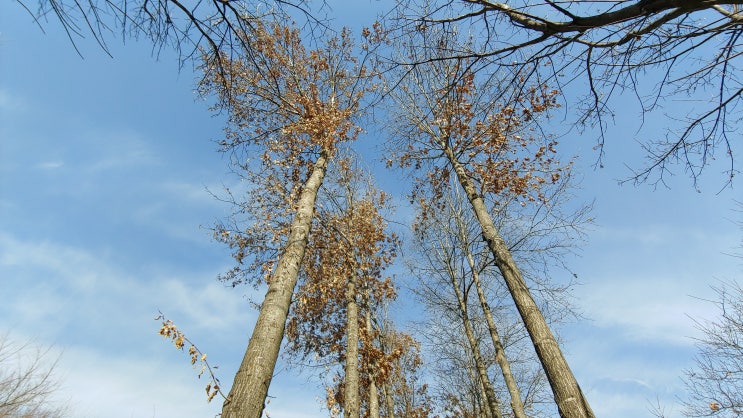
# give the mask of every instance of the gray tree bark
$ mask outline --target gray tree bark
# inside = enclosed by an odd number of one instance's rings
[[[347,337],[346,358],[344,384],[344,418],[359,418],[360,414],[359,389],[359,327],[358,304],[356,298],[356,277],[353,273],[347,282],[346,295],[347,321]]]
[[[378,391],[375,379],[376,373],[376,369],[375,371],[376,364],[368,364],[369,392],[369,397],[368,414],[369,418],[380,418],[379,406]],[[373,330],[372,327],[371,310],[367,303],[365,315],[365,320],[367,332],[371,334]]]
[[[309,233],[314,213],[317,194],[325,175],[330,157],[324,150],[318,158],[300,196],[297,209],[284,250],[280,256],[275,270],[268,284],[268,290],[260,309],[257,321],[241,364],[235,378],[229,394],[223,405],[222,418],[261,418],[283,337],[291,301],[308,240]]]
[[[486,403],[486,407],[489,411],[488,415],[494,418],[501,418],[502,415],[500,409],[493,385],[487,373],[486,367],[480,351],[479,345],[473,330],[468,311],[467,302],[457,282],[457,274],[451,269],[449,269],[450,284],[451,284],[456,296],[462,321],[473,358],[478,379],[482,386]]]
[[[508,248],[497,229],[482,197],[478,194],[474,183],[448,144],[442,143],[445,154],[453,168],[460,184],[463,188],[482,229],[482,235],[494,257],[495,263],[502,275],[533,344],[536,352],[550,384],[561,418],[591,418],[595,417],[562,352],[543,315],[534,300]]]
[[[473,278],[474,284],[478,295],[478,299],[483,311],[486,321],[491,339],[495,350],[495,357],[500,368],[511,399],[510,404],[515,418],[526,418],[523,402],[521,398],[520,392],[508,360],[489,306],[486,299],[483,287],[481,283],[479,274],[473,256],[467,243],[468,241],[462,219],[459,216],[457,220],[459,234]]]
[[[391,418],[395,418],[395,405],[392,392],[392,388],[389,382],[385,382],[383,386],[383,390],[385,398],[386,412],[386,417]]]

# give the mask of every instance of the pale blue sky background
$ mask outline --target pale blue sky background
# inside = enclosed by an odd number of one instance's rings
[[[79,42],[85,59],[79,57],[53,20],[41,32],[15,2],[0,3],[0,297],[0,330],[19,340],[32,339],[61,353],[58,374],[63,384],[58,398],[69,403],[72,417],[200,417],[216,415],[221,403],[206,404],[203,388],[186,357],[157,335],[158,323],[153,320],[159,308],[183,328],[219,367],[224,385],[230,385],[256,317],[245,296],[250,290],[225,288],[214,278],[232,265],[228,251],[212,241],[205,227],[229,211],[206,192],[235,182],[211,140],[220,138],[222,124],[193,93],[195,77],[188,67],[179,72],[176,57],[166,50],[156,61],[147,42],[109,40],[113,60],[90,42]],[[711,316],[711,305],[693,297],[713,297],[708,287],[716,280],[740,277],[740,261],[725,255],[740,245],[741,231],[733,223],[742,219],[733,200],[743,200],[737,188],[722,188],[721,167],[711,167],[696,192],[679,166],[669,188],[618,186],[616,180],[629,174],[624,164],[641,165],[635,134],[639,116],[629,104],[609,132],[604,169],[595,171],[591,135],[565,137],[562,145],[584,156],[577,165],[584,178],[577,199],[595,202],[595,222],[580,257],[567,261],[583,283],[574,293],[587,319],[564,329],[566,354],[598,417],[648,416],[648,402],[659,398],[671,417],[678,416],[674,398],[682,394],[681,371],[692,364],[694,329],[688,316]],[[281,368],[272,386],[271,417],[321,417],[324,394],[312,377]],[[381,187],[405,200],[390,174],[383,174]],[[394,309],[404,311],[406,301],[399,301]],[[374,15],[356,11],[356,17]]]

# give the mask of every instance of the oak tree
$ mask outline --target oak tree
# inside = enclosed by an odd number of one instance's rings
[[[260,417],[280,348],[290,305],[309,237],[318,191],[339,144],[354,140],[360,131],[354,121],[359,115],[359,103],[364,94],[365,68],[357,63],[350,34],[344,31],[311,51],[305,47],[299,30],[286,23],[267,24],[257,20],[251,22],[252,33],[245,35],[253,48],[235,56],[225,53],[215,56],[205,53],[203,68],[206,74],[199,88],[204,95],[214,95],[218,100],[214,110],[227,112],[230,121],[221,147],[231,155],[236,171],[249,181],[249,190],[236,199],[236,215],[231,222],[217,226],[215,236],[232,248],[238,265],[223,277],[234,285],[243,282],[268,286],[248,347],[223,408],[223,417]]]
[[[383,276],[383,272],[396,256],[397,237],[389,231],[380,211],[388,205],[389,197],[371,186],[367,177],[358,168],[358,164],[347,158],[337,160],[333,180],[323,190],[323,206],[317,215],[307,252],[307,259],[303,267],[302,282],[297,293],[288,328],[289,350],[306,357],[311,354],[320,359],[332,358],[344,365],[343,372],[338,378],[335,387],[329,388],[328,406],[331,411],[340,406],[345,417],[361,417],[361,371],[366,369],[370,359],[373,330],[369,328],[372,311],[396,296],[392,279]],[[368,379],[365,386],[368,391]]]

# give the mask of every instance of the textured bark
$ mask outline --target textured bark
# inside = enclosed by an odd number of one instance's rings
[[[379,406],[378,391],[376,384],[376,375],[375,364],[370,364],[368,367],[369,389],[369,397],[368,414],[369,418],[380,418]],[[372,332],[371,310],[367,307],[365,314],[365,319],[366,329],[368,333]]]
[[[391,386],[389,382],[385,382],[383,386],[385,398],[386,412],[385,418],[395,418],[395,406]]]
[[[500,368],[510,396],[510,405],[515,418],[526,418],[523,402],[521,398],[520,391],[510,367],[510,363],[507,358],[502,342],[500,340],[495,322],[484,294],[477,272],[473,272],[473,277],[478,295],[479,301],[484,312],[489,332],[495,351],[495,358]]]
[[[482,229],[482,235],[494,257],[495,263],[502,275],[533,344],[536,352],[550,384],[560,416],[564,418],[594,418],[593,413],[558,345],[556,340],[539,308],[535,302],[507,246],[496,228],[483,199],[477,192],[474,183],[449,146],[442,144],[446,156],[453,168],[460,184],[463,188]]]
[[[344,418],[358,418],[360,414],[359,389],[359,329],[358,304],[356,298],[356,278],[354,273],[347,281],[346,296],[347,320],[347,342],[344,387]]]
[[[494,319],[485,295],[473,257],[467,242],[461,218],[458,218],[458,230],[461,242],[465,244],[463,248],[466,253],[466,257],[470,268],[472,272],[474,284],[478,295],[478,299],[484,313],[488,327],[489,332],[495,351],[495,357],[500,368],[511,399],[510,404],[515,418],[526,418],[525,412],[519,389],[510,367],[510,363],[507,358],[503,345],[500,339]]]
[[[475,336],[468,313],[467,302],[464,297],[463,293],[458,286],[456,273],[450,267],[449,272],[450,282],[457,298],[459,309],[465,332],[465,335],[469,343],[472,356],[475,363],[475,367],[478,379],[482,386],[488,415],[494,418],[501,418],[501,413],[493,385],[487,373],[487,369],[481,354],[478,342]]]
[[[463,415],[487,418],[493,418],[489,408],[487,406],[487,401],[484,388],[482,381],[477,378],[477,372],[473,366],[474,365],[467,363],[466,368],[468,377],[473,384],[471,388],[472,406],[472,415],[468,412]]]
[[[286,245],[283,252],[280,256],[275,270],[268,284],[268,289],[260,310],[257,321],[241,364],[235,378],[229,394],[223,405],[222,418],[261,418],[283,337],[291,300],[308,240],[309,233],[314,212],[317,193],[327,170],[329,155],[324,151],[318,158],[310,175],[305,184],[299,199],[296,214],[291,226]]]

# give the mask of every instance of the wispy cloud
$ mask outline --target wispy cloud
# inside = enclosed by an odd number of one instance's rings
[[[576,295],[588,317],[594,320],[596,326],[619,327],[625,338],[661,341],[676,344],[692,344],[688,337],[695,335],[696,331],[689,317],[706,317],[710,310],[709,304],[702,299],[711,294],[709,286],[714,280],[736,274],[735,261],[724,254],[725,250],[734,246],[739,239],[731,228],[710,229],[704,230],[693,226],[659,225],[642,228],[600,228],[580,260],[578,270],[587,273],[580,277],[585,284],[576,289]]]
[[[28,108],[28,104],[25,99],[13,94],[7,90],[0,88],[0,111],[7,112],[17,112],[24,111]]]
[[[48,161],[42,162],[37,164],[36,167],[43,170],[53,170],[62,167],[64,164],[64,162],[60,160],[56,160],[54,161]]]
[[[696,331],[687,315],[695,316],[704,312],[708,308],[704,302],[692,297],[696,292],[705,291],[682,277],[666,277],[650,276],[638,272],[635,276],[607,275],[578,289],[578,297],[588,317],[592,319],[596,326],[605,327],[617,327],[622,334],[622,338],[662,341],[669,343],[687,345],[692,343],[689,337],[695,335]]]
[[[607,417],[650,416],[649,407],[659,402],[662,407],[673,408],[684,390],[680,377],[684,369],[691,366],[695,348],[693,338],[699,334],[691,318],[704,318],[711,314],[709,303],[703,300],[711,294],[709,286],[715,279],[734,274],[736,262],[722,253],[739,239],[731,228],[725,226],[701,228],[692,225],[667,224],[660,221],[641,226],[630,223],[598,228],[576,267],[584,284],[576,288],[575,295],[588,321],[568,327],[565,334],[569,360],[597,415]]]
[[[6,234],[0,234],[0,289],[6,301],[0,308],[0,329],[10,329],[16,334],[33,337],[45,344],[61,348],[63,353],[59,367],[64,379],[63,397],[69,398],[75,416],[85,417],[178,416],[210,416],[216,410],[199,396],[205,384],[197,379],[185,356],[175,351],[170,343],[157,336],[158,325],[153,319],[158,307],[162,309],[206,352],[219,351],[223,354],[214,356],[226,372],[225,387],[231,380],[230,370],[234,369],[246,341],[245,336],[254,320],[254,312],[238,292],[214,282],[215,271],[205,273],[174,271],[167,274],[156,273],[149,277],[136,277],[112,263],[107,256],[52,242],[25,241]]]

